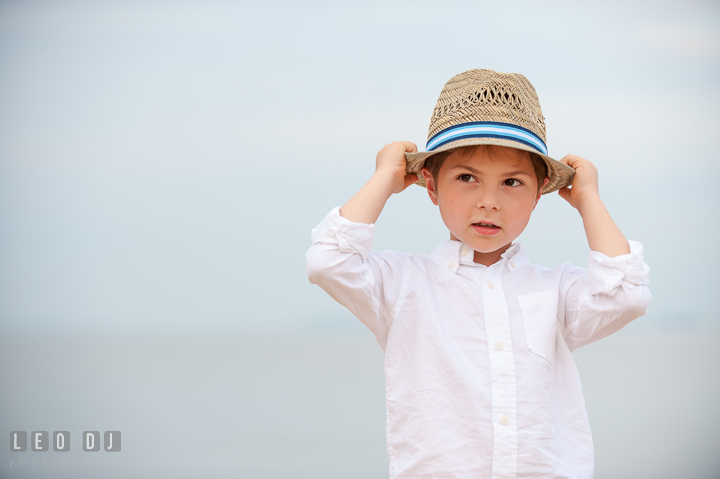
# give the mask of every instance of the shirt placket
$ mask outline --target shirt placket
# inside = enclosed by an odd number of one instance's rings
[[[481,287],[486,331],[490,362],[493,433],[493,456],[492,479],[516,478],[517,473],[517,396],[514,351],[510,329],[508,307],[501,279],[504,261],[493,265],[483,272]]]

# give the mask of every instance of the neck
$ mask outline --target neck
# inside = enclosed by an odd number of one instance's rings
[[[484,253],[476,251],[474,253],[474,262],[480,264],[487,266],[494,264],[500,260],[503,253],[513,245],[509,244],[495,251],[487,253]]]

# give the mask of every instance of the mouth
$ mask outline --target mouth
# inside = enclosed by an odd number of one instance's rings
[[[495,228],[500,229],[500,227],[490,222],[479,222],[477,223],[473,223],[473,226],[475,226],[483,228]]]
[[[495,235],[499,233],[502,228],[491,222],[479,222],[477,223],[473,223],[472,226],[475,231],[481,235],[486,236],[490,236]]]

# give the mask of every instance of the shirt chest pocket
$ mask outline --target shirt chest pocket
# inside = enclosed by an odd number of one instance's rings
[[[542,357],[553,364],[555,352],[557,333],[557,291],[542,291],[525,295],[517,296],[521,312],[523,324],[527,345],[530,351]]]

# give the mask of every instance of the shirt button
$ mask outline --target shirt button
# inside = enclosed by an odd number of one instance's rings
[[[448,263],[448,267],[452,269],[454,266],[455,265],[454,262],[453,263],[452,261]]]
[[[504,343],[499,341],[495,343],[495,348],[499,351],[503,350],[504,348]]]
[[[511,267],[515,268],[516,266],[517,265],[513,262],[515,261],[510,261],[510,263]]]
[[[463,256],[468,254],[469,250],[469,248],[465,247],[464,246],[461,250],[461,253]]]
[[[503,425],[507,425],[509,422],[509,420],[506,415],[505,417],[503,414],[500,419],[500,423]]]
[[[486,284],[489,289],[494,289],[494,286],[492,282],[487,282]]]

